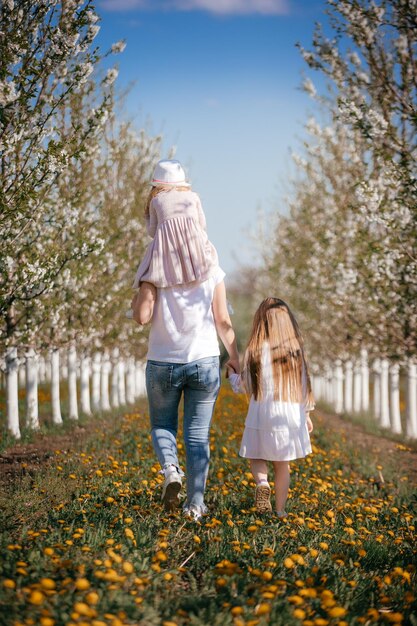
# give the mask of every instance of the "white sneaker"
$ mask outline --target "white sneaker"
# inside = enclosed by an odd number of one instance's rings
[[[178,507],[179,502],[178,497],[182,484],[181,476],[178,470],[174,465],[170,465],[162,471],[165,477],[163,485],[162,496],[162,501],[166,510],[171,511]]]
[[[184,506],[183,511],[185,516],[192,519],[194,521],[198,521],[202,518],[201,517],[207,513],[207,508],[204,504],[200,506],[192,505],[188,506]]]

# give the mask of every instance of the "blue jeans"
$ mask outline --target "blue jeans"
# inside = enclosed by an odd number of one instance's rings
[[[150,414],[152,442],[159,461],[162,467],[172,464],[179,467],[177,451],[178,408],[182,394],[184,394],[184,417],[183,426],[186,457],[187,497],[186,506],[204,507],[204,494],[209,466],[210,449],[209,444],[209,431],[215,404],[220,386],[220,374],[219,357],[210,357],[183,364],[162,362],[148,360],[146,368],[146,384]]]

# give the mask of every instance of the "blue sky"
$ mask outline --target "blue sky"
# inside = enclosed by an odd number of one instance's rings
[[[207,219],[209,236],[218,249],[221,265],[229,274],[241,265],[257,263],[248,233],[256,232],[259,208],[268,216],[286,209],[282,199],[291,170],[290,148],[298,148],[304,122],[315,106],[298,87],[309,71],[294,44],[298,41],[308,47],[311,41],[315,21],[324,21],[325,0],[98,0],[97,7],[102,20],[97,42],[103,50],[119,39],[126,39],[127,47],[117,58],[120,87],[133,83],[126,105],[126,113],[134,118],[138,127],[148,126],[150,134],[163,134],[164,158],[170,146],[176,145],[176,156],[184,165],[195,190],[200,194]],[[314,83],[320,86],[321,78],[312,76]]]

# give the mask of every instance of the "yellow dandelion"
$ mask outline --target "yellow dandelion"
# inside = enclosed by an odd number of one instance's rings
[[[97,592],[92,591],[88,593],[85,598],[86,602],[90,605],[94,605],[98,603],[99,601],[99,596]]]
[[[39,591],[35,590],[31,592],[29,597],[28,600],[31,604],[36,605],[41,605],[44,601],[45,597],[43,593]]]
[[[80,578],[75,581],[75,586],[77,590],[82,591],[89,589],[90,585],[90,582],[85,578]]]
[[[52,579],[48,578],[43,578],[40,580],[40,584],[43,589],[48,590],[52,590],[56,588],[56,584]]]
[[[346,613],[347,612],[345,608],[341,607],[335,606],[328,611],[329,616],[335,618],[344,617]]]
[[[293,616],[297,619],[304,620],[306,616],[306,612],[303,609],[297,608],[293,611]]]
[[[15,581],[14,581],[10,579],[5,579],[2,584],[3,584],[3,587],[7,589],[15,589],[16,585]]]
[[[271,605],[268,603],[259,603],[255,608],[254,612],[256,616],[267,615],[271,610]]]
[[[133,573],[134,569],[133,565],[129,562],[125,561],[124,563],[123,561],[122,567],[123,571],[127,574],[129,574]]]

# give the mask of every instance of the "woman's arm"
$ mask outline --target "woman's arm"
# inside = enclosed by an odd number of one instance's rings
[[[236,373],[240,372],[239,356],[237,348],[235,335],[230,318],[227,306],[226,293],[224,282],[224,280],[215,287],[212,305],[214,319],[217,332],[229,356],[229,360],[226,365],[232,368]]]
[[[134,296],[132,300],[131,307],[133,310],[133,319],[140,325],[146,325],[152,318],[157,291],[153,284],[146,282],[142,282],[138,291]]]

